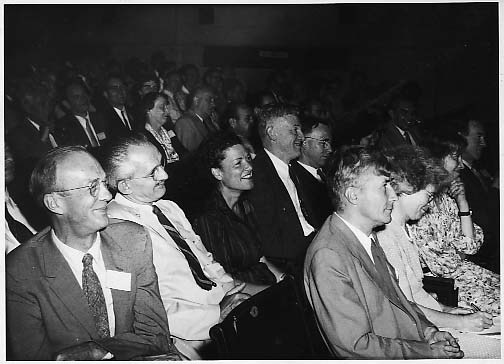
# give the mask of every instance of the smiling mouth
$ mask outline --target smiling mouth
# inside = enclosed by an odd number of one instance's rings
[[[241,177],[241,179],[251,179],[253,175],[253,173],[251,172],[247,174],[246,174]]]

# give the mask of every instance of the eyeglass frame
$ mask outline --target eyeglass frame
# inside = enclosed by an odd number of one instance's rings
[[[94,198],[98,196],[102,183],[108,190],[108,185],[106,179],[96,178],[87,185],[63,190],[52,191],[49,193],[61,193],[73,191],[87,188],[89,191],[90,195]],[[93,188],[96,189],[94,193],[92,192]]]
[[[328,140],[325,140],[312,137],[306,136],[303,138],[308,139],[316,140],[320,143],[322,143],[322,147],[326,149],[332,148],[332,142]]]
[[[155,177],[159,170],[159,168],[163,168],[161,169],[165,170],[166,164],[164,160],[162,162],[155,167],[154,168],[150,174],[146,176],[136,177],[131,177],[120,179],[119,181],[131,180],[142,179],[151,178],[155,181]]]
[[[397,193],[396,193],[398,197],[403,194],[407,196],[410,196],[416,193],[421,191],[423,189],[421,189],[417,191],[401,191]],[[428,202],[431,202],[435,197],[435,193],[429,191],[424,188],[423,190],[424,190],[427,192],[428,196]]]

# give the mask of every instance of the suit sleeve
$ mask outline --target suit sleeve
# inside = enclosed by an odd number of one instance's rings
[[[176,123],[174,129],[176,135],[184,148],[191,152],[197,149],[199,145],[199,140],[196,136],[197,132],[192,125],[191,121],[183,118],[180,118]]]
[[[307,292],[315,309],[318,322],[324,333],[331,350],[342,357],[357,359],[381,359],[432,358],[432,353],[429,344],[425,342],[380,336],[374,333],[364,308],[355,289],[351,278],[345,268],[342,257],[332,250],[322,249],[314,254],[307,271]]]
[[[18,360],[52,360],[53,349],[49,341],[39,304],[36,297],[32,295],[28,280],[16,278],[14,272],[7,270],[6,275],[6,315],[7,333],[6,337],[7,341],[7,358]],[[24,319],[19,320],[20,316]]]

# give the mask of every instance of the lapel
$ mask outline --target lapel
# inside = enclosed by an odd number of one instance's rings
[[[80,144],[81,143],[86,145],[90,145],[90,142],[86,133],[75,115],[71,115],[71,121],[68,125],[68,128],[70,132],[70,134],[76,142]]]
[[[205,121],[200,120],[200,119],[191,109],[190,112],[190,118],[192,119],[194,127],[197,129],[198,133],[204,137],[210,133],[210,130],[208,130],[204,122]]]
[[[106,270],[109,270],[121,272],[131,273],[131,282],[130,291],[119,290],[111,288],[116,325],[116,330],[118,327],[117,322],[127,316],[127,313],[131,306],[130,301],[132,296],[133,288],[137,284],[134,284],[134,279],[127,256],[121,253],[121,249],[119,245],[115,243],[109,235],[104,233],[100,233],[101,237],[101,250]]]
[[[40,247],[43,270],[45,274],[44,278],[50,288],[67,308],[71,315],[81,324],[91,337],[97,337],[97,333],[93,318],[88,308],[87,302],[82,290],[77,281],[70,267],[61,253],[52,241],[50,228],[47,233],[43,236]]]
[[[43,153],[53,148],[48,138],[46,142],[42,142],[41,140],[40,131],[36,129],[36,127],[27,119],[29,118],[25,118],[23,124],[22,123],[24,131],[25,130],[22,135],[25,135],[26,141],[30,143],[34,141],[35,141],[35,145],[31,145],[30,147],[35,148],[37,147],[37,144],[43,146]]]
[[[383,292],[389,301],[403,310],[404,308],[394,295],[390,294],[386,284],[384,283],[383,279],[378,273],[373,262],[360,242],[354,234],[338,216],[332,215],[331,219],[332,225],[335,229],[339,230],[338,235],[340,236],[339,240],[360,263],[364,271],[371,279]],[[397,291],[398,287],[395,284],[394,287]],[[387,263],[387,268],[390,270]]]
[[[264,168],[263,169],[265,173],[265,179],[267,182],[269,184],[280,193],[283,193],[283,199],[288,198],[290,202],[290,197],[286,188],[283,182],[277,172],[270,158],[262,148],[257,154],[256,158],[254,159],[254,163],[257,158],[257,164],[262,164]]]

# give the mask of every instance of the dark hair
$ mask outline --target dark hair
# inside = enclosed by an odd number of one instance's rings
[[[305,135],[310,133],[321,124],[329,127],[329,125],[323,120],[322,119],[310,116],[303,116],[300,118],[301,124],[301,129],[303,133]]]
[[[235,145],[241,145],[242,143],[240,138],[232,131],[227,130],[225,131],[221,131],[214,134],[204,141],[201,145],[198,151],[201,164],[205,170],[203,174],[211,181],[216,181],[211,174],[211,168],[222,168],[221,162],[225,159],[225,151],[229,148]]]
[[[413,193],[426,188],[429,185],[433,185],[437,191],[448,177],[448,173],[443,167],[442,162],[431,157],[428,151],[424,148],[407,145],[403,145],[383,151],[392,166],[392,173],[394,181],[393,185],[396,193],[400,193],[399,187],[399,183],[403,182],[409,184],[413,189]]]
[[[155,101],[159,98],[164,98],[167,103],[168,101],[167,97],[164,93],[156,92],[151,92],[145,95],[144,95],[140,101],[140,107],[142,111],[144,117],[144,121],[147,122],[148,120],[147,113],[148,111],[153,109],[155,105]]]
[[[238,110],[241,109],[251,109],[252,108],[245,103],[237,103],[233,102],[228,104],[222,116],[221,120],[221,124],[225,130],[226,129],[229,128],[229,120],[232,119],[238,119],[239,115],[238,114]]]
[[[29,191],[39,206],[44,207],[43,200],[44,195],[52,192],[56,189],[57,169],[57,165],[69,155],[77,152],[81,153],[85,153],[91,156],[87,150],[82,146],[64,146],[62,147],[58,147],[51,150],[40,159],[31,173],[29,184]]]
[[[467,145],[465,138],[458,134],[456,130],[451,123],[445,123],[445,124],[435,129],[430,130],[421,145],[427,148],[432,157],[442,160],[445,157],[453,153],[461,155]]]
[[[135,146],[152,145],[144,134],[140,133],[135,133],[125,136],[119,136],[109,141],[103,148],[101,154],[100,152],[99,160],[107,176],[107,181],[111,190],[115,192],[117,191],[117,185],[120,180],[129,177],[121,174],[121,166],[128,160],[128,151],[130,146]]]
[[[330,156],[326,165],[327,171],[327,184],[329,192],[335,211],[339,212],[343,210],[344,206],[344,194],[348,187],[352,186],[356,186],[361,175],[367,171],[372,170],[379,175],[389,176],[392,169],[387,159],[382,153],[377,150],[359,146],[349,146],[351,147],[341,148]]]
[[[299,116],[300,113],[299,108],[293,105],[281,103],[276,104],[270,104],[259,108],[256,115],[258,118],[258,129],[261,139],[264,139],[266,132],[266,128],[268,124],[271,120],[289,115]]]
[[[90,96],[88,88],[86,86],[82,80],[83,79],[78,78],[74,78],[72,79],[71,79],[66,83],[64,88],[65,92],[65,96],[68,97],[68,93],[70,88],[76,86],[78,86],[82,88],[88,96]]]
[[[203,85],[196,87],[190,94],[188,98],[188,107],[190,108],[193,106],[195,97],[196,98],[200,98],[203,93],[212,93],[213,95],[214,91],[208,86]]]

